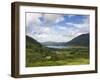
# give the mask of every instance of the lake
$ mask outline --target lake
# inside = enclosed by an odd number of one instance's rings
[[[52,48],[57,48],[61,49],[64,48],[68,48],[65,46],[47,46],[45,47]]]

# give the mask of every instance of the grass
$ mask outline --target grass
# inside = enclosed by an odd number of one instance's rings
[[[30,67],[43,66],[54,66],[69,65],[78,65],[85,64],[89,64],[89,53],[88,48],[82,48],[84,47],[80,48],[82,47],[78,48],[80,47],[76,48],[72,48],[60,49],[53,49],[45,50],[45,47],[44,50],[40,49],[36,50],[32,49],[27,49],[26,52],[26,67]]]
[[[33,67],[34,65],[34,67],[39,66],[55,66],[68,65],[78,65],[85,64],[89,64],[89,60],[87,59],[77,59],[75,60],[69,59],[65,60],[61,60],[55,61],[44,61],[34,62],[36,63],[32,62],[34,63],[29,63],[28,65],[29,67]]]

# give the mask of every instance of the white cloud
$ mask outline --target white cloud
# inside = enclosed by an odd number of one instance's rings
[[[77,36],[82,34],[89,33],[89,18],[86,18],[82,21],[84,22],[79,24],[77,23],[78,24],[69,22],[67,23],[66,21],[67,26],[68,25],[73,27],[69,28],[71,33],[73,33],[71,34]]]
[[[64,27],[60,26],[62,27],[57,27],[61,30],[64,30],[64,32],[67,28],[63,26]]]
[[[62,17],[62,15],[58,14],[44,14],[44,19],[47,21],[55,22],[56,19],[60,17]]]
[[[71,15],[68,15],[69,18],[74,17],[72,16],[76,16],[72,14],[73,15],[69,14]]]
[[[74,38],[75,37],[84,33],[88,33],[89,31],[89,26],[86,25],[88,24],[73,24],[75,23],[71,24],[72,25],[75,27],[78,27],[76,28],[72,28],[74,27],[70,28],[65,26],[55,26],[58,28],[56,29],[53,28],[55,27],[47,26],[46,27],[40,26],[35,26],[34,28],[34,32],[35,30],[36,34],[34,34],[31,36],[40,42],[51,41],[62,42],[66,42]],[[61,29],[58,31],[57,29]]]
[[[40,42],[52,41],[61,42],[66,42],[72,39],[73,37],[74,36],[69,36],[70,33],[69,33],[67,29],[65,33],[65,31],[57,31],[51,27],[46,27],[48,28],[43,27],[41,28],[40,26],[41,29],[34,30],[38,33],[34,34],[29,33],[31,34],[26,34],[32,37]],[[39,33],[40,33],[40,34],[39,35]]]
[[[50,31],[50,27],[45,27],[44,29],[43,27],[43,32],[49,32]]]
[[[48,37],[48,35],[44,33],[44,34],[35,35],[39,38],[44,38]]]
[[[67,25],[73,25],[73,23],[69,22],[64,23]]]
[[[57,23],[64,20],[63,15],[57,14],[59,15],[55,14],[49,14],[33,13],[29,13],[25,16],[27,16],[27,21],[26,19],[28,29],[32,31],[27,31],[27,32],[26,34],[32,37],[40,42],[51,41],[62,42],[66,42],[81,34],[86,33],[90,32],[89,31],[89,21],[88,19],[84,19],[83,23],[77,24],[73,22],[66,22],[66,25],[65,26],[55,25],[57,26],[53,25],[45,25],[48,24],[53,23]],[[41,22],[39,18],[41,17],[45,18],[44,19],[45,24],[42,26],[41,24],[40,26]],[[69,15],[69,17],[71,17],[74,15]],[[54,28],[55,27],[57,28]]]
[[[66,36],[66,37],[58,34],[50,33],[52,34],[48,33],[50,34],[46,34],[36,35],[32,37],[34,38],[40,42],[50,41],[59,42],[65,42],[70,40],[72,39],[68,36]]]
[[[26,16],[26,23],[27,27],[31,24],[38,25],[42,22],[37,18],[41,17],[41,14],[39,13],[27,13]]]
[[[55,20],[55,23],[58,23],[64,20],[65,19],[61,16]]]

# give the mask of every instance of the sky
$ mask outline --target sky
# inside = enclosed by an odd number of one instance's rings
[[[80,35],[83,34],[89,33],[89,15],[85,15],[69,14],[60,14],[44,13],[26,13],[26,23],[25,28],[26,26],[25,30],[26,28],[26,35],[27,35],[35,39],[40,42],[50,42],[48,41],[53,42],[67,42]]]

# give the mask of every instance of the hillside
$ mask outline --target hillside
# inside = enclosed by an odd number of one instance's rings
[[[85,47],[89,46],[89,34],[83,34],[81,35],[80,35],[77,37],[66,43],[67,46],[87,46]]]
[[[88,46],[89,44],[89,34],[83,34],[81,35],[80,35],[71,40],[72,41],[66,42],[43,42],[42,45],[49,46]]]
[[[42,45],[37,41],[35,39],[28,36],[26,36],[26,67],[30,67],[43,66],[53,66],[68,65],[76,65],[85,64],[89,64],[89,60],[88,49],[87,47],[83,48],[85,47],[77,47],[75,46],[76,47],[71,48],[73,47],[69,48],[64,48],[60,49],[48,48]],[[74,46],[75,44],[76,45],[76,42],[79,46],[80,44],[83,45],[82,43],[78,44],[80,43],[77,43],[84,39],[85,41],[85,39],[80,36],[79,36],[75,38],[71,41],[63,45],[69,45],[67,44],[71,45],[73,41]],[[57,44],[59,44],[58,41]],[[85,37],[84,34],[83,36]],[[85,42],[84,44],[86,44]]]
[[[26,47],[37,46],[35,47],[39,46],[37,47],[42,47],[42,45],[34,39],[28,36],[26,36]]]
[[[28,36],[26,36],[26,66],[32,66],[30,65],[37,61],[40,61],[51,60],[49,59],[54,60],[55,58],[55,53],[48,48],[45,47],[40,44],[39,42],[32,38]]]

